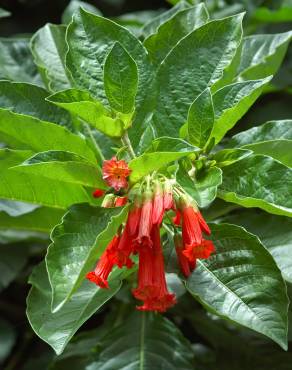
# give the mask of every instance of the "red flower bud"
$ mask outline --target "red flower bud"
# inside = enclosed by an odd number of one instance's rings
[[[105,191],[101,189],[96,189],[92,194],[94,198],[98,198],[103,196],[105,193]]]
[[[115,207],[119,207],[123,206],[127,203],[128,199],[128,197],[126,196],[122,197],[117,197],[115,200]]]

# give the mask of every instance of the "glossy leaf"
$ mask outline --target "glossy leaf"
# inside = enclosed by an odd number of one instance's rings
[[[229,166],[223,167],[223,182],[219,189],[218,196],[228,202],[232,202],[248,208],[253,207],[258,207],[268,212],[280,215],[284,215],[292,217],[292,206],[291,187],[286,185],[292,182],[292,169],[269,157],[260,155],[251,155]]]
[[[245,37],[243,41],[242,52],[239,68],[238,70],[239,74],[239,79],[254,79],[263,78],[275,74],[279,68],[282,62],[292,37],[292,32],[284,32],[286,33],[255,35]]]
[[[169,163],[184,157],[191,153],[198,151],[198,148],[193,146],[189,144],[183,140],[179,139],[166,137],[162,137],[153,141],[152,144],[145,153],[138,157],[130,161],[129,167],[132,171],[130,175],[130,180],[133,184],[138,181],[143,177],[149,173],[158,170]]]
[[[43,262],[33,271],[30,281],[32,287],[27,299],[27,317],[33,329],[37,335],[51,346],[57,354],[62,353],[67,344],[75,333],[90,316],[91,316],[109,300],[120,289],[121,283],[119,280],[115,280],[110,283],[110,289],[102,289],[85,280],[80,288],[62,308],[56,313],[52,313],[50,309],[51,297],[51,289],[46,269]]]
[[[122,368],[146,370],[147,369],[163,369],[173,370],[177,369],[186,370],[193,368],[193,354],[190,344],[183,336],[176,326],[167,319],[162,316],[149,313],[134,313],[121,325],[108,333],[101,342],[101,350],[97,356],[97,360],[87,367],[88,370],[119,370]]]
[[[0,211],[3,212],[12,217],[17,217],[31,212],[38,208],[38,206],[36,205],[31,204],[22,202],[7,200],[2,199],[1,201],[0,199]],[[1,154],[2,154],[1,152],[0,157],[1,158],[3,158]]]
[[[260,95],[265,85],[272,79],[269,76],[268,78],[261,80],[250,81],[235,83],[224,87],[217,91],[213,96],[213,102],[215,113],[215,121],[211,136],[213,138],[215,138],[215,143],[218,143],[224,136],[248,110]]]
[[[157,97],[157,104],[153,118],[154,127],[158,135],[179,136],[179,127],[186,122],[188,109],[193,101],[203,90],[212,85],[222,77],[224,71],[230,64],[240,43],[242,31],[241,27],[242,13],[235,16],[219,20],[212,21],[195,30],[182,39],[171,51],[160,68],[157,75],[157,84],[159,87],[159,93]]]
[[[72,20],[72,18],[75,12],[79,10],[81,7],[89,12],[93,13],[94,14],[101,15],[101,13],[96,7],[92,5],[87,2],[82,1],[78,0],[71,0],[69,3],[69,4],[64,11],[62,15],[62,23],[67,24],[69,24]]]
[[[30,149],[36,152],[47,150],[63,150],[75,153],[88,159],[94,163],[95,161],[95,157],[92,151],[87,145],[85,140],[78,136],[73,134],[63,127],[29,116],[13,113],[6,110],[0,109],[0,118],[1,122],[0,129],[0,140],[15,148],[26,149]]]
[[[256,236],[247,232],[242,228],[234,225],[224,224],[212,226],[212,238],[216,246],[216,254],[207,260],[198,260],[196,268],[187,282],[187,289],[209,309],[222,317],[235,322],[266,335],[280,345],[283,349],[287,349],[287,317],[288,299],[285,285],[280,272],[272,257],[261,244]]]
[[[193,31],[207,22],[209,17],[205,5],[202,3],[196,6],[188,8],[177,13],[158,28],[157,32],[148,37],[144,42],[144,45],[149,52],[151,59],[157,64],[161,63],[173,47],[184,37],[189,33]]]
[[[109,136],[114,137],[119,137],[122,135],[123,129],[122,121],[119,118],[115,119],[110,116],[110,112],[103,106],[103,104],[93,98],[90,94],[85,91],[74,89],[70,89],[68,90],[62,91],[48,97],[47,100],[53,103],[58,106],[63,108],[67,110],[71,113],[79,117],[103,133]]]
[[[112,48],[106,58],[104,66],[104,86],[106,95],[111,107],[115,110],[122,113],[130,113],[134,110],[135,98],[137,92],[138,82],[138,70],[135,62],[124,48],[117,41]]]
[[[190,107],[188,114],[187,122],[188,136],[190,142],[195,145],[201,148],[205,145],[208,140],[214,124],[214,109],[212,97],[209,87],[197,97]]]
[[[69,88],[71,84],[70,78],[65,65],[65,56],[67,49],[65,38],[66,27],[62,25],[57,25],[47,24],[34,35],[31,41],[31,47],[35,62],[39,69],[45,83],[49,90],[54,91]]]
[[[212,156],[212,159],[216,160],[216,165],[221,168],[222,167],[230,165],[252,154],[252,150],[243,149],[239,149],[235,148],[237,149],[224,149],[217,152]]]
[[[51,235],[52,243],[49,248],[46,258],[46,262],[50,281],[52,288],[52,308],[53,312],[60,310],[62,306],[66,303],[81,284],[87,272],[91,269],[110,241],[120,225],[126,216],[126,209],[93,207],[84,204],[73,206],[64,217],[61,224],[57,225]]]

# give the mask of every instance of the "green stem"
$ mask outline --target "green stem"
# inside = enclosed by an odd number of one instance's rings
[[[136,155],[133,148],[130,140],[128,134],[128,132],[126,131],[121,139],[121,140],[123,144],[124,145],[128,148],[128,152],[130,156],[132,159],[136,158]]]

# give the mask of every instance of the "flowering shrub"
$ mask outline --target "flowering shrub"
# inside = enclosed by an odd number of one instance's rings
[[[24,207],[26,211],[4,219],[13,228],[50,233],[51,243],[43,260],[33,270],[29,280],[31,288],[27,298],[27,316],[33,331],[60,355],[77,330],[95,313],[103,318],[103,324],[72,342],[61,357],[54,360],[51,369],[60,369],[74,362],[78,369],[203,369],[215,367],[209,349],[201,344],[192,348],[188,327],[193,325],[206,342],[215,343],[215,352],[224,353],[224,344],[244,340],[232,331],[239,327],[250,341],[273,341],[287,351],[288,307],[287,284],[292,283],[291,234],[292,200],[292,149],[291,120],[270,121],[240,132],[230,131],[262,94],[279,88],[273,77],[280,67],[292,36],[292,32],[244,35],[242,24],[245,14],[232,11],[226,16],[213,11],[211,18],[205,5],[180,1],[171,9],[151,19],[141,27],[121,19],[111,20],[101,16],[95,8],[84,10],[75,0],[66,11],[63,25],[46,25],[33,36],[30,43],[33,59],[30,81],[15,82],[11,77],[0,82],[0,118],[1,160],[0,197],[10,201],[10,207]],[[216,367],[227,370],[223,361],[217,354]]]

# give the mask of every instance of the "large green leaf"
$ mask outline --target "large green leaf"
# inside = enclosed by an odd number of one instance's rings
[[[279,68],[287,50],[290,41],[292,37],[292,32],[285,32],[285,33],[266,35],[254,35],[245,37],[243,41],[242,52],[240,63],[238,71],[239,75],[239,79],[254,79],[263,78],[275,74]]]
[[[69,89],[57,93],[48,97],[47,99],[54,104],[67,110],[71,113],[81,118],[100,131],[105,134],[112,137],[119,137],[122,135],[123,129],[122,121],[119,118],[115,119],[111,117],[110,113],[103,105],[103,104],[93,98],[88,92],[80,90],[74,89]]]
[[[272,255],[281,271],[285,280],[292,283],[292,221],[290,218],[272,215],[260,211],[256,212],[253,210],[242,210],[235,214],[231,214],[224,217],[224,222],[231,222],[242,226],[259,237],[263,244],[269,251]]]
[[[217,192],[217,188],[222,182],[222,171],[216,167],[212,167],[208,169],[204,169],[196,173],[195,179],[191,178],[186,171],[181,165],[177,174],[177,181],[184,189],[197,203],[199,207],[206,207],[215,199]]]
[[[238,226],[226,224],[212,225],[212,239],[216,246],[216,253],[207,260],[198,260],[196,268],[187,282],[187,289],[209,309],[222,317],[238,323],[263,334],[277,342],[282,348],[287,349],[287,319],[288,299],[285,284],[278,268],[273,259],[260,242],[257,237]]]
[[[225,135],[248,110],[255,101],[260,95],[265,85],[272,79],[269,76],[268,78],[260,80],[240,82],[225,86],[216,92],[213,96],[213,102],[215,113],[215,121],[211,136],[211,137],[215,139],[215,143],[218,143]]]
[[[94,6],[86,2],[78,0],[71,0],[69,3],[69,4],[64,11],[62,15],[62,23],[67,24],[69,24],[72,20],[72,18],[75,12],[79,10],[80,6],[89,12],[99,15],[101,15],[101,12]]]
[[[13,167],[13,169],[29,175],[30,174],[60,181],[91,187],[106,189],[107,187],[102,178],[101,169],[97,166],[86,160],[82,157],[71,152],[57,151],[48,151],[44,152],[38,153],[31,157],[21,164]]]
[[[23,115],[0,109],[0,118],[1,122],[0,129],[0,140],[15,148],[26,149],[30,149],[36,152],[47,150],[59,150],[70,151],[86,158],[95,163],[95,157],[85,140],[69,131],[65,128],[30,116]]]
[[[132,171],[130,175],[130,181],[133,183],[139,181],[143,177],[153,171],[158,170],[169,163],[184,157],[199,150],[198,148],[193,146],[189,144],[185,141],[180,139],[167,137],[163,137],[157,139],[153,141],[151,146],[147,150],[144,154],[130,161],[129,167]]]
[[[191,143],[201,148],[205,145],[209,137],[213,127],[214,123],[214,108],[211,93],[209,87],[197,97],[190,107],[187,120],[188,138]]]
[[[182,39],[171,51],[167,56],[163,64],[160,66],[157,77],[157,83],[159,87],[159,93],[157,97],[157,104],[153,118],[153,122],[158,135],[178,136],[180,127],[186,122],[188,109],[193,101],[203,90],[212,85],[222,77],[224,71],[230,64],[240,43],[242,32],[241,24],[242,18],[242,13],[235,16],[219,20],[212,21],[195,30]]]
[[[223,149],[219,151],[212,155],[212,159],[216,160],[216,165],[221,168],[222,167],[230,165],[252,154],[251,150],[244,149],[240,149],[234,148],[236,149]]]
[[[161,63],[169,52],[177,43],[180,40],[188,34],[207,22],[209,17],[205,5],[202,3],[196,6],[180,11],[158,28],[157,32],[148,37],[144,42],[144,45],[149,52],[151,59],[157,64]]]
[[[31,40],[31,47],[35,62],[39,68],[44,81],[49,90],[54,91],[69,88],[71,85],[70,78],[66,69],[65,62],[65,56],[67,48],[65,41],[65,37],[66,27],[62,25],[56,25],[48,24],[38,30]]]
[[[73,206],[64,217],[61,224],[56,227],[51,235],[53,243],[49,247],[46,259],[49,277],[52,288],[52,308],[53,312],[57,311],[66,303],[81,284],[87,272],[91,269],[110,241],[126,216],[126,209],[93,207],[84,204]]]
[[[36,205],[22,202],[7,200],[2,199],[1,201],[0,199],[0,211],[5,213],[10,216],[15,217],[17,217],[31,212],[38,208],[38,206]],[[2,152],[1,150],[0,158],[4,158],[2,156]],[[1,228],[1,223],[0,226]]]
[[[104,65],[104,86],[106,95],[111,107],[115,110],[122,113],[130,113],[134,110],[135,100],[138,84],[138,70],[135,62],[124,48],[117,41],[114,45],[107,56]]]
[[[70,123],[70,115],[62,109],[53,105],[45,100],[49,94],[46,90],[38,86],[26,83],[20,83],[5,81],[0,81],[0,108],[4,108],[16,113],[33,116],[41,120],[47,121],[66,126]]]
[[[292,183],[292,169],[267,156],[257,155],[251,155],[239,161],[223,168],[223,182],[218,191],[218,196],[228,202],[236,203],[248,208],[253,207],[258,207],[268,212],[280,215],[284,215],[292,217],[292,187],[287,185]]]
[[[20,82],[26,82],[38,85],[42,85],[41,79],[35,65],[30,51],[28,38],[22,37],[24,38],[0,38],[0,47],[1,51],[0,56],[0,79],[4,80],[3,79]]]
[[[97,360],[87,367],[88,370],[108,370],[133,369],[145,370],[151,369],[156,370],[161,369],[174,370],[178,369],[183,370],[189,370],[193,368],[193,353],[189,342],[183,336],[176,326],[164,317],[150,313],[137,313],[133,314],[122,324],[107,334],[102,340],[100,344],[101,348],[97,356]]]
[[[62,309],[55,313],[52,313],[50,307],[52,293],[46,269],[44,263],[36,267],[31,276],[29,282],[33,285],[27,299],[27,316],[32,327],[36,334],[53,348],[57,354],[62,353],[65,347],[75,333],[87,319],[91,316],[100,308],[119,290],[121,283],[118,279],[110,282],[110,289],[102,289],[85,280],[80,288],[62,308]]]

